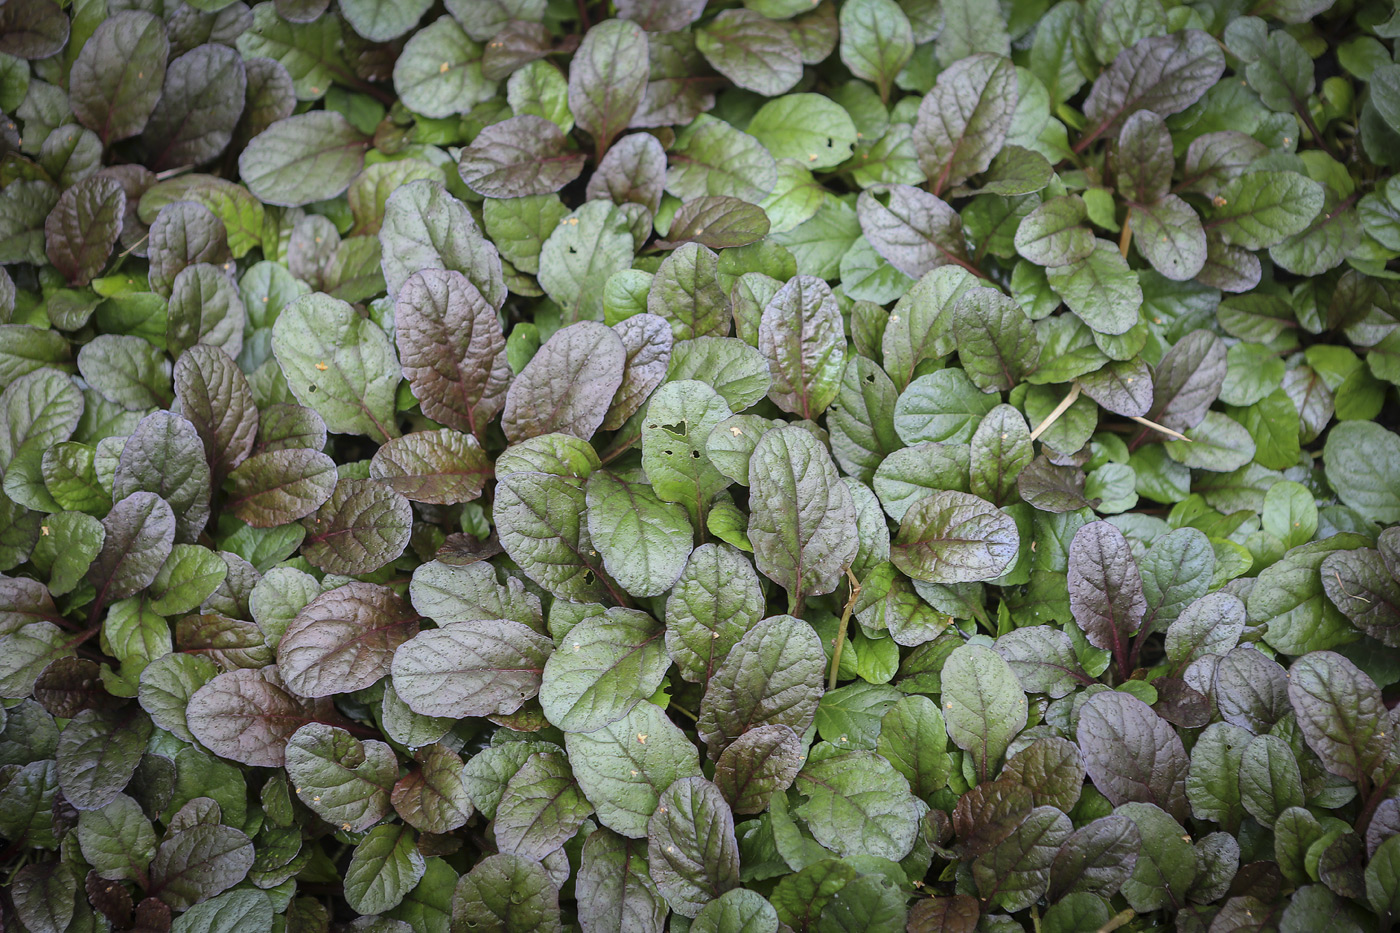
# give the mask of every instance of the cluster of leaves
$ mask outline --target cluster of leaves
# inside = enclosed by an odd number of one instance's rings
[[[274,0],[3,0],[0,35],[0,923],[27,932],[611,931],[1008,933],[1151,929],[1362,933],[1400,920],[1400,178],[1400,15],[1382,0],[743,0]]]

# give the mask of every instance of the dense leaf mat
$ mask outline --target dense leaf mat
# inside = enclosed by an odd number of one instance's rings
[[[1384,0],[356,0],[0,0],[0,926],[29,933],[597,932],[1064,933],[1147,930],[1372,933],[1400,920],[1400,185],[1400,13]]]

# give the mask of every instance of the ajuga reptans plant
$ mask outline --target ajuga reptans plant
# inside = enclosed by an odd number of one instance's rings
[[[2,0],[0,31],[0,924],[25,933],[535,933],[1085,933],[1145,930],[1383,933],[1400,915],[1400,15],[1388,0],[223,0]]]

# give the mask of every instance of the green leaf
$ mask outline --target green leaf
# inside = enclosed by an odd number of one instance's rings
[[[591,601],[606,591],[606,583],[600,579],[603,564],[593,548],[584,516],[586,497],[583,479],[532,472],[501,473],[497,483],[494,517],[503,547],[534,581],[556,596],[575,601]]]
[[[0,202],[5,208],[0,214],[0,257],[5,263],[24,262],[43,264],[45,259],[45,220],[60,198],[60,191],[50,182],[24,179],[9,183],[0,195]]]
[[[594,809],[582,792],[570,769],[568,760],[563,754],[542,752],[529,757],[506,785],[498,806],[494,823],[497,844],[504,853],[530,858],[544,858],[574,836]]]
[[[1114,335],[1127,333],[1139,321],[1139,310],[1142,304],[1142,293],[1137,272],[1130,269],[1116,247],[1103,239],[1095,239],[1092,253],[1084,259],[1048,270],[1047,278],[1051,287],[1074,313],[1098,333]]]
[[[666,649],[683,678],[692,682],[706,683],[736,643],[763,615],[764,601],[758,578],[751,563],[733,549],[723,545],[705,544],[692,551],[665,604]]]
[[[540,702],[549,721],[568,732],[591,732],[625,715],[632,707],[653,694],[660,684],[670,660],[665,656],[661,629],[648,615],[632,610],[611,610],[605,615],[583,621],[570,630],[563,646],[545,665]]]
[[[157,850],[150,867],[150,885],[147,892],[163,901],[173,909],[184,910],[216,895],[240,882],[254,863],[254,846],[245,834],[229,826],[207,823],[199,823],[167,835]]]
[[[194,693],[218,674],[217,666],[202,656],[179,653],[155,659],[141,671],[138,695],[140,703],[157,726],[191,743],[195,740],[187,725],[186,708]]]
[[[647,295],[647,308],[649,312],[668,321],[675,340],[727,336],[730,327],[727,301],[716,277],[719,258],[713,251],[696,243],[687,243],[675,250],[663,260],[653,279]]]
[[[257,454],[240,464],[230,475],[232,494],[225,506],[240,519],[255,527],[272,528],[310,515],[330,498],[337,484],[335,463],[328,455],[308,448],[295,448],[288,450],[275,450]]]
[[[362,742],[343,729],[319,723],[310,723],[296,730],[286,744],[286,769],[298,798],[319,817],[343,831],[361,831],[379,822],[390,810],[390,793],[398,773],[398,764],[391,747],[380,741]]]
[[[818,735],[824,740],[842,751],[855,749],[870,750],[874,748],[880,731],[880,719],[900,697],[898,691],[884,683],[875,683],[862,680],[828,692],[823,697],[816,716]],[[873,641],[862,637],[859,642],[862,654],[874,652]]]
[[[779,928],[779,921],[772,905],[758,893],[745,889],[733,889],[706,905],[697,916],[690,928],[698,933],[722,933],[726,931],[743,931],[747,933],[775,933]]]
[[[793,87],[802,76],[801,54],[787,26],[748,10],[725,10],[696,33],[696,47],[714,68],[741,88],[770,97],[784,93]]]
[[[826,284],[811,276],[799,276],[780,289],[764,310],[759,330],[759,350],[768,359],[773,381],[768,396],[783,409],[806,418],[816,418],[836,396],[846,363],[845,354],[846,345],[835,300]]]
[[[356,845],[345,873],[344,884],[344,898],[357,913],[366,914],[379,913],[397,906],[425,873],[425,861],[416,844],[415,833],[407,826],[389,824],[376,827]]]
[[[668,502],[679,502],[685,506],[693,526],[701,525],[715,495],[731,482],[711,462],[706,452],[706,441],[716,426],[732,414],[724,399],[704,382],[692,380],[665,383],[654,393],[645,411],[641,428],[643,468],[658,498]]]
[[[841,483],[826,448],[809,432],[792,426],[766,432],[758,443],[751,460],[751,518],[749,536],[754,545],[755,560],[760,571],[786,589],[794,606],[808,596],[822,595],[835,589],[856,554],[855,508],[846,486]]]
[[[676,341],[664,381],[671,382],[697,380],[711,387],[725,401],[732,412],[741,412],[751,407],[768,393],[772,383],[768,362],[754,347],[738,339],[723,337],[702,337],[692,340]]]
[[[775,160],[756,139],[723,121],[706,117],[696,122],[677,143],[671,154],[666,173],[665,191],[685,201],[711,195],[729,196],[754,203],[762,201],[776,185],[778,177]]]
[[[614,138],[631,124],[632,118],[642,103],[649,75],[647,35],[640,27],[622,20],[604,20],[588,30],[573,57],[569,71],[568,103],[577,125],[595,140],[596,150],[600,155],[606,151]]]
[[[1260,171],[1243,175],[1226,184],[1218,197],[1224,203],[1215,209],[1208,223],[1226,242],[1250,250],[1271,247],[1306,229],[1323,207],[1324,191],[1320,184],[1295,172],[1278,172]]]
[[[768,149],[775,159],[794,159],[808,169],[831,169],[850,158],[857,136],[856,127],[845,110],[829,98],[809,93],[787,95],[770,101],[760,108],[750,121],[745,130]]]
[[[460,153],[459,172],[467,186],[480,195],[495,198],[511,198],[549,194],[562,188],[577,178],[582,170],[585,158],[582,153],[569,150],[564,133],[552,122],[531,114],[525,114],[488,126]]]
[[[1092,231],[1083,222],[1088,218],[1084,200],[1078,194],[1048,199],[1036,208],[1022,220],[1015,233],[1015,251],[1024,258],[1040,266],[1055,267],[1076,263],[1089,258],[1095,249],[1096,240]]]
[[[787,725],[800,735],[811,725],[822,693],[821,682],[827,659],[813,627],[790,616],[773,616],[754,625],[732,649],[712,678],[701,705],[697,729],[714,759],[737,738],[756,727],[769,724]]]
[[[442,625],[453,622],[500,618],[509,619],[543,632],[543,619],[539,596],[526,590],[519,578],[507,577],[504,587],[497,580],[494,568],[483,562],[461,565],[432,561],[415,569],[409,591],[415,608]]]
[[[331,432],[368,435],[379,443],[400,434],[395,421],[395,395],[400,373],[391,341],[373,322],[358,315],[348,303],[317,292],[297,299],[285,308],[273,327],[273,352],[297,400],[322,416]]]
[[[862,192],[857,201],[856,208],[861,231],[879,254],[898,270],[911,277],[920,277],[942,265],[955,264],[971,269],[960,217],[946,202],[915,187],[895,184],[871,187]]]
[[[1292,549],[1282,559],[1268,567],[1258,576],[1259,584],[1251,592],[1247,602],[1249,619],[1269,619],[1265,640],[1274,649],[1296,655],[1331,648],[1355,639],[1356,633],[1345,617],[1326,596],[1321,580],[1320,567],[1331,552],[1366,546],[1364,538],[1344,533],[1319,542],[1312,542]]]
[[[126,196],[122,187],[114,178],[94,176],[84,179],[65,191],[45,222],[46,252],[49,260],[72,286],[85,286],[102,271],[119,236],[126,207]]]
[[[559,933],[562,929],[558,902],[559,890],[539,861],[506,854],[496,854],[484,858],[459,880],[453,894],[452,905],[453,925],[468,928],[478,927],[500,930],[504,933]]]
[[[373,42],[384,42],[398,37],[411,29],[431,5],[427,0],[409,0],[402,2],[395,0],[349,0],[339,8],[343,16],[356,33]]]
[[[974,494],[999,504],[1012,500],[1018,478],[1023,468],[1032,461],[1033,451],[1028,428],[1023,417],[1010,406],[998,406],[983,419],[971,441],[969,490]]]
[[[892,382],[883,369],[864,356],[853,356],[847,363],[837,397],[828,409],[827,424],[831,434],[831,446],[834,457],[845,472],[867,483],[871,482],[883,461],[904,445],[894,428],[893,417],[897,396]]]
[[[545,662],[553,647],[550,641],[521,623],[503,620],[457,622],[421,632],[396,650],[392,665],[393,684],[399,696],[416,714],[452,717],[506,715],[514,712],[538,692]]]
[[[633,929],[641,933],[661,933],[669,909],[649,874],[645,856],[645,843],[639,840],[622,838],[606,830],[590,833],[584,844],[576,881],[576,889],[580,924],[589,929]]]
[[[936,195],[987,169],[1004,142],[1017,102],[1015,69],[1010,60],[999,55],[979,53],[951,61],[920,105],[913,137],[924,173],[932,182],[930,190]]]
[[[883,101],[887,101],[894,81],[913,55],[915,43],[914,31],[904,11],[891,0],[859,0],[842,6],[840,13],[840,59],[854,75],[874,83]]]
[[[1397,494],[1396,477],[1390,475],[1400,453],[1400,438],[1373,422],[1347,421],[1339,424],[1329,433],[1324,452],[1328,480],[1342,501],[1372,520],[1381,523],[1400,521],[1400,498]]]
[[[968,291],[953,305],[952,334],[958,346],[959,358],[972,381],[985,392],[1010,390],[1039,365],[1040,347],[1033,325],[1020,306],[994,289],[976,288]]]
[[[609,575],[634,596],[654,596],[669,590],[681,573],[691,550],[692,531],[684,509],[672,503],[662,502],[646,485],[627,483],[602,471],[589,478],[586,488],[590,537],[600,552]]]
[[[1172,903],[1183,903],[1186,894],[1200,873],[1200,860],[1179,822],[1157,807],[1141,803],[1129,803],[1114,811],[1136,823],[1141,839],[1139,854],[1131,875],[1122,885],[1122,894],[1132,908],[1141,911],[1158,910]]]
[[[85,380],[104,398],[130,411],[140,411],[168,403],[171,397],[171,366],[165,354],[139,337],[104,334],[96,337],[79,351],[77,359],[79,371]]]
[[[692,918],[708,903],[739,884],[739,852],[734,833],[733,817],[718,788],[701,777],[677,780],[661,796],[660,804],[648,823],[648,861],[657,887],[675,912]]]
[[[405,497],[383,485],[369,479],[340,479],[329,499],[310,515],[301,520],[307,531],[301,554],[315,566],[330,573],[369,573],[386,565],[401,555],[407,545],[411,529],[412,509]]]
[[[145,126],[143,137],[148,153],[148,164],[156,171],[206,162],[220,155],[230,142],[245,104],[247,80],[245,66],[240,55],[227,45],[206,42],[172,60],[166,70],[158,105]]]
[[[136,801],[124,794],[119,794],[100,809],[79,812],[76,838],[84,858],[102,879],[140,881],[146,877],[146,871],[156,850],[156,838],[154,829]]]
[[[1397,903],[1397,882],[1400,882],[1400,842],[1395,841],[1396,837],[1392,837],[1381,844],[1372,856],[1365,869],[1365,884],[1367,899],[1374,910],[1387,916],[1392,915],[1400,908],[1400,903]]]
[[[564,309],[566,321],[600,321],[603,317],[603,291],[608,279],[615,273],[631,268],[634,251],[634,244],[627,215],[609,201],[599,199],[587,202],[561,221],[541,247],[539,283],[546,293]]]
[[[913,579],[942,584],[972,582],[995,578],[1005,571],[1015,558],[1019,548],[1019,535],[1013,520],[979,497],[945,489],[918,501],[905,512],[891,550],[891,559],[898,568]]]
[[[957,746],[973,756],[980,780],[987,779],[1015,736],[1026,725],[1028,708],[1026,698],[1011,669],[997,653],[983,646],[970,644],[959,646],[949,655],[943,667],[944,712],[949,734]]]
[[[486,818],[493,818],[507,782],[529,757],[539,752],[557,752],[560,747],[552,743],[528,740],[505,743],[487,748],[469,759],[462,769],[462,779],[472,801]]]
[[[483,236],[465,205],[447,192],[440,181],[424,179],[405,183],[388,197],[379,236],[382,250],[382,266],[390,297],[395,298],[413,273],[431,269],[442,269],[462,273],[494,309],[498,308],[506,298],[499,253]],[[435,281],[430,287],[435,302],[441,307],[445,301],[437,296],[440,287]],[[436,314],[432,315],[453,321],[451,314]]]
[[[797,786],[809,799],[798,810],[819,842],[843,855],[872,855],[897,861],[909,853],[918,834],[920,808],[902,775],[883,758],[870,751],[852,751],[808,762],[797,777]]]
[[[1346,658],[1329,651],[1318,651],[1302,657],[1290,668],[1288,690],[1299,728],[1308,744],[1329,771],[1355,782],[1367,779],[1387,755],[1387,716],[1375,683]]]
[[[629,838],[645,838],[647,821],[656,810],[663,791],[678,779],[701,776],[695,747],[656,705],[643,701],[619,719],[591,733],[568,732],[566,739],[570,761],[579,784],[591,804],[596,807],[599,823]]]
[[[273,923],[273,906],[268,894],[254,889],[241,889],[226,892],[208,901],[196,905],[181,915],[172,927],[172,933],[230,933],[240,929],[263,928]]]
[[[250,191],[265,203],[293,207],[333,197],[345,191],[364,166],[364,155],[371,142],[342,116],[332,110],[302,114],[278,121],[252,140],[239,158],[239,172]]]
[[[899,301],[889,319],[882,338],[882,350],[885,367],[896,387],[903,391],[918,374],[919,364],[926,360],[935,360],[948,355],[955,349],[951,332],[951,310],[960,296],[976,284],[976,279],[964,269],[946,266],[934,270],[919,280],[905,297]]]
[[[496,89],[495,83],[484,76],[482,69],[482,47],[467,35],[453,18],[444,16],[413,34],[406,43],[394,66],[393,74],[394,86],[407,109],[431,118],[446,118],[490,99]]]
[[[925,800],[947,785],[952,763],[946,751],[948,735],[943,718],[936,703],[924,696],[913,695],[900,699],[883,716],[876,750],[906,779],[913,794]]]
[[[1265,826],[1272,826],[1280,813],[1291,807],[1301,807],[1304,802],[1302,775],[1293,753],[1284,739],[1273,735],[1262,735],[1251,741],[1245,749],[1240,764],[1240,792],[1244,808]]]

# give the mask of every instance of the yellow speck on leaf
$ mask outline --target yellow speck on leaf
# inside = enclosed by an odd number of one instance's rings
[[[645,744],[649,734],[642,733],[638,733],[637,739],[640,744]]]
[[[319,362],[315,364],[315,368],[319,371],[325,372],[328,368],[328,365],[324,362]]]

